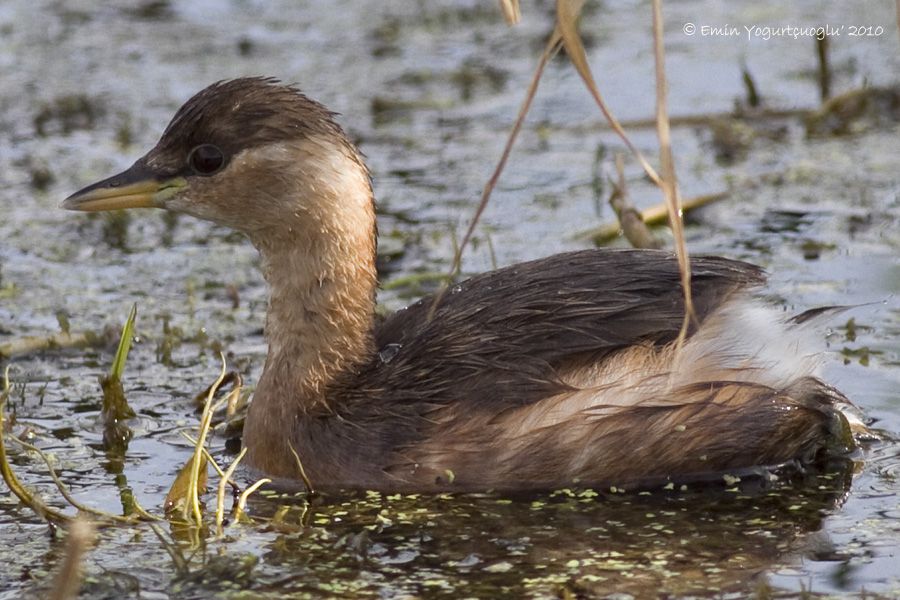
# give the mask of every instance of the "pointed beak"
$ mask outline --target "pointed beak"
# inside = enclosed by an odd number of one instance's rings
[[[161,180],[149,169],[139,162],[126,171],[86,187],[68,197],[62,202],[61,207],[68,210],[89,211],[89,212],[148,207],[165,208],[165,202],[188,184],[182,176]]]

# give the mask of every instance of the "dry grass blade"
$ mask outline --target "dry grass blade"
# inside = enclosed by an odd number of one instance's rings
[[[557,0],[557,31],[561,37],[567,54],[597,104],[612,128],[636,158],[651,180],[661,186],[660,177],[643,155],[628,138],[620,124],[608,107],[598,89],[587,61],[585,50],[576,26],[577,19],[584,4],[584,0]]]
[[[213,467],[219,477],[224,477],[225,473],[223,469],[218,464],[214,458],[205,447],[202,450],[208,462],[209,466]],[[196,447],[198,441],[182,430],[181,434],[191,445]]]
[[[500,6],[506,21],[508,25],[515,25],[520,21],[521,17],[520,9],[518,0],[499,0]]]
[[[516,120],[508,138],[500,159],[487,183],[485,184],[479,204],[462,240],[456,250],[447,281],[452,281],[460,269],[462,255],[487,205],[494,188],[507,162],[514,144],[529,111],[545,68],[551,58],[559,51],[561,40],[558,30],[554,30],[544,49],[521,106]],[[440,291],[436,294],[430,310],[430,319],[449,285],[445,282]]]
[[[75,518],[69,527],[64,560],[54,579],[54,584],[49,596],[49,600],[67,600],[76,597],[81,586],[82,578],[83,556],[94,541],[94,526],[84,518]]]
[[[691,288],[691,269],[684,234],[680,195],[678,190],[671,145],[671,140],[667,104],[667,86],[664,56],[663,21],[662,17],[661,0],[653,0],[653,30],[656,83],[656,111],[657,129],[660,147],[660,158],[663,177],[661,185],[668,210],[670,225],[673,235],[680,273],[685,305],[685,314],[677,342],[679,347],[686,337],[690,323],[696,319],[693,306]]]

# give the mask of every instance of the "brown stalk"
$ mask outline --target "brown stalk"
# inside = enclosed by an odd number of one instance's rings
[[[561,37],[558,26],[548,40],[533,76],[513,127],[510,133],[500,159],[492,175],[484,187],[480,201],[475,213],[456,251],[447,280],[442,287],[436,294],[429,312],[429,318],[431,318],[448,286],[448,282],[452,280],[460,270],[461,256],[471,237],[478,222],[486,207],[495,186],[507,162],[513,146],[520,131],[535,95],[543,72],[550,59],[557,53],[560,48]]]
[[[667,86],[664,57],[663,22],[661,4],[661,0],[653,0],[653,33],[656,79],[656,107],[657,131],[660,147],[660,159],[663,178],[660,184],[668,210],[670,226],[673,234],[675,249],[681,276],[681,282],[684,295],[685,313],[681,329],[676,343],[679,347],[686,337],[690,322],[696,320],[692,299],[691,286],[691,269],[684,235],[680,194],[678,189],[671,146],[671,139],[667,105]]]
[[[291,444],[289,448],[295,459],[295,461],[298,467],[298,470],[305,485],[308,491],[311,495],[316,493],[312,485],[311,481],[306,473],[299,455]]]
[[[554,33],[558,32],[561,36],[566,52],[604,116],[607,120],[615,133],[619,136],[638,161],[651,180],[661,186],[660,177],[643,155],[628,138],[619,122],[610,110],[598,89],[587,61],[585,50],[576,26],[576,22],[585,0],[557,0],[557,25]]]

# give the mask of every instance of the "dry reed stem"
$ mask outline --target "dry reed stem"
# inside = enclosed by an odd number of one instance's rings
[[[83,518],[75,518],[68,529],[65,557],[62,564],[54,579],[54,584],[49,596],[49,600],[68,600],[76,597],[81,586],[82,578],[83,556],[94,541],[94,527],[91,522]]]
[[[622,140],[641,165],[651,180],[661,186],[660,177],[640,151],[634,145],[625,133],[619,122],[609,109],[596,84],[586,57],[586,53],[576,26],[576,22],[585,0],[557,0],[557,23],[555,32],[560,34],[567,54],[604,116],[614,131]]]
[[[507,162],[514,144],[517,138],[534,98],[544,70],[549,61],[560,49],[561,38],[557,27],[548,40],[532,78],[515,122],[509,135],[500,159],[487,183],[484,187],[479,204],[462,240],[456,250],[449,274],[446,281],[435,295],[429,313],[429,320],[432,316],[448,287],[448,282],[452,281],[460,269],[462,255],[486,207],[495,186]]]
[[[217,537],[221,537],[223,534],[225,488],[232,479],[233,474],[239,464],[247,452],[247,448],[243,447],[238,455],[228,467],[220,479],[217,491],[216,526]]]
[[[684,235],[681,201],[677,183],[671,146],[671,137],[667,105],[667,88],[661,0],[652,0],[653,14],[653,34],[656,80],[656,110],[657,130],[660,147],[660,159],[663,176],[661,184],[668,210],[670,226],[672,230],[684,297],[685,311],[681,329],[675,345],[679,348],[686,337],[690,323],[696,320],[691,291],[691,268]]]
[[[520,21],[521,17],[520,9],[518,0],[499,0],[501,10],[508,25],[512,26],[516,24]]]
[[[529,110],[544,70],[551,57],[559,50],[561,45],[565,48],[568,56],[615,133],[619,136],[653,182],[662,187],[662,183],[659,176],[643,155],[629,139],[616,118],[610,111],[598,89],[587,61],[585,50],[575,25],[585,0],[557,0],[557,22],[545,48],[528,89],[517,118],[500,159],[491,177],[485,186],[478,207],[455,254],[447,280],[451,281],[459,273],[462,253],[465,249],[486,207],[492,192],[508,160],[511,150]],[[436,293],[429,312],[429,318],[433,317],[435,311],[448,286],[446,281],[440,291]]]
[[[202,450],[204,458],[213,468],[220,477],[224,477],[224,471],[218,464],[214,458],[205,447]],[[187,432],[181,431],[180,433],[192,446],[196,447],[197,443],[197,439],[189,435]]]

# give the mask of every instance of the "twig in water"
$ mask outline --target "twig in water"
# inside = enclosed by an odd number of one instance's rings
[[[628,201],[624,173],[623,155],[617,154],[615,162],[618,181],[613,181],[613,188],[609,201],[617,216],[623,233],[634,248],[659,248],[661,244],[651,233],[641,217],[641,213]]]
[[[156,525],[152,523],[149,526],[160,542],[175,566],[176,573],[183,575],[189,573],[188,561],[184,556],[177,544],[173,544],[170,540],[168,540],[161,529]]]
[[[30,336],[19,338],[0,344],[0,358],[10,358],[44,350],[87,347],[92,346],[103,346],[113,338],[114,333],[110,330],[99,333],[89,332],[70,333],[66,332],[43,336]]]
[[[94,538],[94,527],[89,521],[83,518],[77,518],[72,521],[68,531],[65,556],[62,564],[54,579],[54,584],[49,596],[49,600],[68,600],[76,597],[81,586],[82,576],[83,556],[93,542]]]
[[[755,81],[746,64],[742,64],[741,69],[742,80],[745,88],[747,105],[750,108],[755,109],[759,107],[761,103],[761,98],[758,92]],[[672,119],[670,119],[670,126],[671,124]]]
[[[206,405],[206,401],[209,396],[211,389],[215,386],[217,391],[226,385],[231,384],[233,389],[240,388],[243,386],[243,380],[241,375],[236,371],[230,371],[225,376],[221,382],[215,382],[194,397],[193,403],[199,408],[201,409]]]
[[[573,239],[590,239],[597,245],[605,244],[620,234],[621,230],[621,224],[616,222],[607,224],[576,234]],[[640,217],[644,224],[650,226],[660,225],[666,222],[668,218],[668,210],[666,204],[660,203],[640,212]],[[723,199],[728,197],[732,192],[716,192],[718,193],[707,194],[691,198],[683,202],[682,211],[686,212]]]
[[[11,434],[9,438],[27,450],[37,453],[47,467],[48,473],[62,496],[69,504],[80,512],[92,515],[101,519],[121,523],[135,523],[138,519],[131,516],[116,515],[87,506],[77,501],[56,473],[49,456],[41,449]],[[159,518],[147,512],[135,501],[135,511],[138,517],[148,520],[159,520]]]

